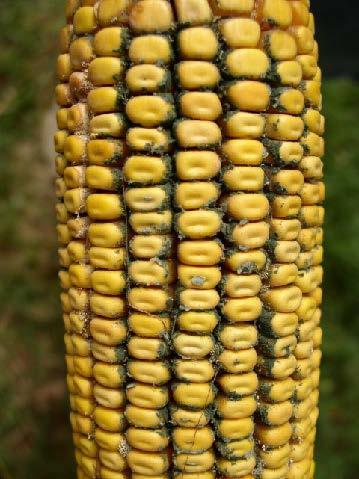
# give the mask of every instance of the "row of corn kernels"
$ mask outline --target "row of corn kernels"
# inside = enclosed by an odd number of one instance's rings
[[[67,267],[68,271],[60,271],[61,286],[68,292],[61,294],[66,311],[64,318],[68,390],[70,394],[71,422],[76,450],[75,454],[78,467],[87,471],[93,471],[96,466],[97,446],[90,436],[94,431],[94,423],[92,415],[94,408],[92,373],[93,362],[90,348],[88,300],[86,292],[81,290],[83,281],[87,282],[87,274],[83,275],[83,257],[84,249],[82,244],[87,234],[88,220],[84,213],[85,190],[81,189],[84,183],[85,169],[85,157],[82,153],[78,155],[77,161],[73,161],[73,157],[70,153],[69,145],[74,134],[78,129],[77,103],[78,93],[69,54],[69,47],[72,30],[69,26],[63,29],[61,37],[61,54],[58,59],[58,76],[62,83],[56,87],[57,102],[61,108],[57,113],[58,131],[55,137],[56,151],[61,154],[56,159],[57,171],[62,170],[62,178],[57,180],[57,186],[62,183],[63,187],[62,203],[57,205],[58,220],[62,224],[58,225],[59,240],[62,246],[59,251],[60,255],[60,264]],[[86,132],[85,123],[82,127],[82,133]]]
[[[222,246],[219,240],[222,221],[218,203],[220,193],[219,185],[215,180],[220,171],[221,163],[217,148],[222,137],[218,121],[222,111],[218,88],[220,76],[218,67],[215,63],[219,46],[211,12],[207,9],[201,10],[200,1],[196,11],[186,10],[184,2],[177,2],[177,13],[180,24],[177,36],[178,62],[176,66],[178,81],[177,101],[179,118],[174,127],[177,149],[175,155],[176,177],[174,205],[177,210],[176,227],[179,237],[177,248],[178,254],[177,274],[178,281],[176,330],[173,337],[175,358],[173,362],[174,379],[171,417],[174,427],[172,438],[174,449],[173,457],[175,477],[182,478],[202,477],[206,479],[214,479],[215,449],[215,426],[212,420],[214,411],[216,390],[214,385],[216,373],[216,340],[214,332],[219,320],[218,308],[220,299],[218,289],[221,279],[221,270],[219,264],[222,258]]]
[[[265,96],[269,102],[269,88],[262,80],[260,69],[268,67],[268,59],[259,46],[261,26],[248,12],[230,12],[228,16],[222,8],[221,15],[228,18],[222,18],[219,25],[224,53],[224,73],[221,83],[224,113],[223,124],[224,136],[221,149],[223,160],[222,174],[224,191],[221,200],[225,213],[224,237],[225,251],[224,273],[222,283],[222,322],[218,337],[221,353],[219,357],[220,369],[217,380],[220,390],[217,401],[216,415],[218,440],[217,445],[218,455],[217,468],[224,477],[250,477],[256,466],[254,432],[254,416],[257,406],[255,394],[258,386],[258,378],[254,370],[257,360],[256,346],[258,335],[255,323],[262,310],[260,291],[262,286],[261,271],[267,266],[268,260],[263,248],[268,238],[269,228],[267,220],[269,204],[264,192],[266,175],[263,166],[265,149],[256,130],[264,125],[260,112],[267,110]],[[256,58],[263,63],[256,72]]]
[[[301,229],[298,239],[300,246],[300,253],[297,260],[298,272],[297,284],[302,291],[303,295],[300,307],[299,321],[296,333],[298,342],[296,350],[297,370],[300,374],[298,380],[306,384],[307,392],[305,396],[296,398],[292,419],[293,433],[292,437],[291,478],[314,477],[314,464],[313,459],[316,424],[318,415],[319,377],[319,369],[321,357],[321,329],[319,325],[321,316],[321,286],[323,273],[321,264],[323,256],[322,242],[324,237],[322,228],[324,211],[322,205],[325,193],[322,181],[322,165],[321,158],[324,153],[322,135],[324,131],[324,120],[320,112],[321,108],[320,83],[320,70],[317,65],[317,47],[315,43],[302,49],[297,57],[302,66],[303,74],[302,88],[305,98],[305,109],[302,115],[305,126],[305,131],[303,135],[304,156],[299,165],[304,178],[304,183],[300,193],[301,199],[301,209],[300,213]],[[313,21],[308,21],[308,27],[314,34],[314,26]]]
[[[169,466],[169,452],[168,408],[170,393],[169,334],[172,318],[172,293],[171,286],[175,277],[173,250],[171,198],[171,163],[168,155],[170,132],[168,128],[174,116],[174,108],[171,93],[172,67],[172,37],[173,15],[171,3],[164,1],[155,3],[152,9],[150,4],[135,4],[130,15],[130,35],[128,48],[127,93],[126,114],[130,123],[127,134],[128,154],[124,166],[126,186],[125,198],[128,211],[129,256],[128,277],[129,328],[127,373],[128,377],[126,413],[129,423],[126,434],[129,446],[128,463],[133,477],[167,477]]]
[[[62,31],[62,45],[68,37],[68,53],[63,49],[62,59],[67,56],[71,72],[69,83],[77,102],[71,109],[68,116],[68,123],[71,133],[64,145],[65,155],[71,165],[66,175],[73,178],[72,191],[69,195],[68,202],[76,215],[88,214],[78,218],[88,227],[67,247],[75,264],[70,267],[70,277],[74,290],[83,300],[74,304],[77,310],[74,316],[86,318],[88,332],[91,336],[91,364],[86,372],[91,381],[92,395],[92,407],[86,413],[88,428],[83,428],[85,418],[77,415],[86,411],[77,411],[72,420],[79,477],[122,477],[120,472],[126,467],[123,455],[127,451],[118,451],[125,444],[122,432],[124,425],[124,391],[121,387],[125,379],[125,370],[121,363],[123,359],[123,348],[119,347],[126,337],[126,327],[122,319],[125,311],[125,301],[121,295],[125,285],[123,269],[125,264],[124,237],[124,225],[120,223],[123,215],[119,161],[122,145],[118,138],[122,136],[123,126],[120,115],[112,114],[100,114],[96,107],[96,91],[92,88],[113,83],[115,74],[120,74],[122,65],[119,58],[107,58],[107,54],[112,54],[110,39],[113,43],[121,41],[121,35],[117,40],[116,35],[122,29],[109,27],[112,21],[106,10],[109,2],[101,2],[97,11],[99,24],[104,27],[96,33],[94,37],[90,36],[97,28],[94,10],[91,6],[79,7],[73,2],[68,2],[68,25]],[[95,98],[88,111],[86,102],[92,93]],[[85,440],[80,433],[87,434],[87,447],[90,443],[93,448],[85,447]],[[114,137],[108,141],[100,137]],[[112,74],[107,71],[112,67]]]

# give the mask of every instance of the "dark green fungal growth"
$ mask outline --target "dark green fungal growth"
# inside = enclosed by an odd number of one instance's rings
[[[118,363],[122,363],[126,361],[127,359],[127,350],[123,345],[119,345],[121,346],[116,347],[116,362]]]

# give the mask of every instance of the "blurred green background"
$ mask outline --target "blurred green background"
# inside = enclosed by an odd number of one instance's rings
[[[55,127],[52,91],[54,83],[53,73],[57,49],[57,32],[63,21],[62,0],[1,0],[0,25],[0,324],[0,478],[5,479],[58,479],[74,477],[71,440],[65,387],[64,350],[62,338],[63,330],[58,299],[57,266],[53,185],[54,172],[51,135]],[[324,81],[324,108],[327,119],[325,168],[327,189],[325,297],[324,330],[324,360],[322,370],[320,416],[317,450],[317,479],[358,479],[359,457],[356,447],[359,442],[359,350],[357,337],[359,329],[359,216],[358,212],[359,190],[359,84],[347,78],[344,70],[343,77]],[[331,56],[326,44],[324,53],[327,64]]]

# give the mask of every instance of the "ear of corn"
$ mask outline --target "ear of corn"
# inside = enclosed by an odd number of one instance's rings
[[[320,75],[312,15],[305,0],[106,0],[92,1],[68,0],[66,8],[67,25],[61,31],[57,73],[60,82],[56,88],[58,130],[55,136],[56,189],[61,295],[64,322],[68,388],[78,478],[110,479],[141,478],[314,478],[313,454],[318,406],[321,331],[323,211],[324,190],[322,168],[324,120],[321,114]]]

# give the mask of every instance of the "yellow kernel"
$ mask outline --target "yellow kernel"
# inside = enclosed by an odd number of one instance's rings
[[[191,90],[195,90],[199,88],[214,88],[218,84],[220,76],[218,68],[212,63],[204,61],[182,61],[176,65],[176,70],[181,88]]]
[[[96,34],[93,41],[93,46],[96,56],[115,57],[120,57],[125,44],[127,30],[123,28],[113,26],[100,29]]]
[[[221,225],[221,217],[216,211],[206,210],[195,210],[183,212],[179,215],[177,221],[177,227],[180,233],[185,236],[194,239],[202,239],[215,236],[219,232]]]
[[[133,63],[154,64],[159,62],[167,64],[172,58],[172,48],[167,37],[160,35],[151,34],[135,37],[131,42],[129,48],[129,58]]]
[[[170,147],[170,138],[168,132],[159,128],[158,129],[152,128],[145,128],[135,127],[129,129],[127,135],[127,143],[129,147],[135,150],[144,151],[163,151],[167,152]]]
[[[89,79],[95,86],[106,85],[111,85],[117,83],[123,71],[123,65],[120,59],[111,57],[99,57],[90,62],[88,73]]]
[[[123,215],[123,206],[119,195],[107,193],[108,194],[90,194],[87,199],[87,210],[90,218],[100,220],[115,220],[119,218]]]
[[[70,107],[73,102],[73,98],[70,89],[69,85],[66,83],[61,83],[56,86],[55,91],[55,98],[58,105],[62,107]]]
[[[213,6],[211,7],[214,9],[214,13],[219,16],[226,15],[237,15],[249,13],[254,9],[254,0],[217,0],[214,2],[212,1]]]
[[[167,70],[164,68],[156,65],[146,64],[142,64],[140,65],[136,65],[128,69],[126,73],[126,83],[129,89],[133,92],[139,92],[137,93],[146,92],[151,93],[163,89],[163,88],[169,80],[169,76]]]
[[[75,12],[73,20],[74,31],[77,35],[90,33],[94,31],[97,27],[95,13],[94,8],[90,6],[81,7]]]
[[[102,113],[115,112],[118,108],[117,104],[118,102],[118,93],[116,89],[112,87],[99,87],[90,91],[88,98],[88,104],[91,111],[96,114]]]
[[[254,139],[259,137],[263,134],[265,125],[265,120],[262,115],[254,113],[240,112],[231,112],[225,121],[225,131],[228,136],[232,138],[239,138]]]
[[[256,79],[264,78],[269,68],[270,64],[269,59],[265,52],[259,49],[249,48],[238,48],[240,49],[235,49],[228,53],[225,58],[225,66],[229,74],[233,77],[241,77]]]
[[[181,147],[186,148],[200,147],[205,148],[219,144],[221,140],[221,131],[217,123],[208,121],[198,120],[181,120],[176,126],[176,133],[177,139]]]
[[[71,42],[70,49],[69,50],[72,68],[73,71],[80,71],[86,69],[88,65],[94,57],[94,53],[92,43],[90,37],[80,37]]]
[[[258,140],[242,139],[237,139],[233,140],[228,140],[222,144],[221,148],[224,156],[231,162],[236,165],[258,165],[262,163],[266,154],[264,146],[262,142]]]
[[[261,82],[249,81],[239,81],[230,85],[227,90],[227,96],[233,106],[241,110],[252,111],[256,112],[265,111],[269,105],[271,90],[269,86]]]
[[[220,27],[221,33],[227,45],[231,48],[255,48],[258,44],[260,37],[260,25],[254,20],[247,18],[233,18],[220,21]]]
[[[72,132],[85,132],[86,127],[88,123],[88,115],[87,106],[82,103],[77,103],[68,109],[67,122],[67,128]]]
[[[267,119],[265,127],[265,133],[271,138],[278,140],[298,140],[301,136],[303,132],[304,128],[304,124],[302,119],[298,117],[293,116],[284,114],[267,114]]]
[[[284,31],[278,30],[270,30],[272,31],[265,32],[262,37],[262,41],[265,49],[270,56],[275,60],[281,61],[284,60],[293,60],[297,53],[297,48],[295,38],[290,34]]]
[[[292,12],[291,8],[290,3],[285,0],[264,0],[261,12],[262,21],[269,24],[270,26],[287,27],[291,24],[292,20]]]
[[[116,24],[124,22],[127,18],[128,14],[129,0],[100,0],[97,10],[97,17],[99,25],[102,27],[108,26],[112,24]]]
[[[248,298],[227,298],[223,304],[222,311],[226,318],[231,322],[253,321],[259,317],[261,313],[262,309],[262,305],[261,300],[257,297],[250,297]]]
[[[126,113],[129,119],[134,123],[149,128],[158,126],[166,122],[173,117],[174,113],[173,105],[164,98],[160,96],[136,96],[131,98],[126,105]]]
[[[180,106],[182,114],[187,117],[192,119],[213,121],[216,120],[222,111],[222,106],[217,94],[210,92],[188,92],[180,96]]]
[[[174,18],[173,20],[172,6],[165,0],[139,0],[132,8],[130,12],[129,19],[130,26],[137,32],[144,32],[167,31],[171,28]]]
[[[94,246],[110,248],[113,247],[117,247],[123,244],[125,236],[124,228],[121,223],[91,223],[89,227],[88,235],[91,243]]]
[[[175,3],[177,17],[180,23],[193,25],[207,23],[212,20],[212,12],[208,0],[176,0]]]
[[[178,251],[179,258],[182,263],[190,265],[196,265],[209,266],[217,264],[221,260],[222,254],[222,249],[219,243],[215,241],[184,241],[179,244]]]
[[[109,295],[117,295],[124,291],[125,285],[125,280],[123,272],[117,271],[96,270],[91,275],[91,283],[94,290],[99,293]]]
[[[192,151],[178,152],[176,155],[176,168],[179,179],[184,180],[203,180],[210,179],[217,175],[220,169],[221,163],[218,154],[212,151],[205,151]]]
[[[177,205],[181,208],[186,210],[197,209],[208,206],[212,203],[218,199],[219,193],[218,187],[215,183],[211,182],[184,182],[179,184],[176,188],[175,195],[175,200]]]
[[[207,27],[190,27],[181,31],[178,36],[178,43],[181,56],[185,59],[198,60],[211,60],[216,56],[218,49],[218,41],[213,30]]]

